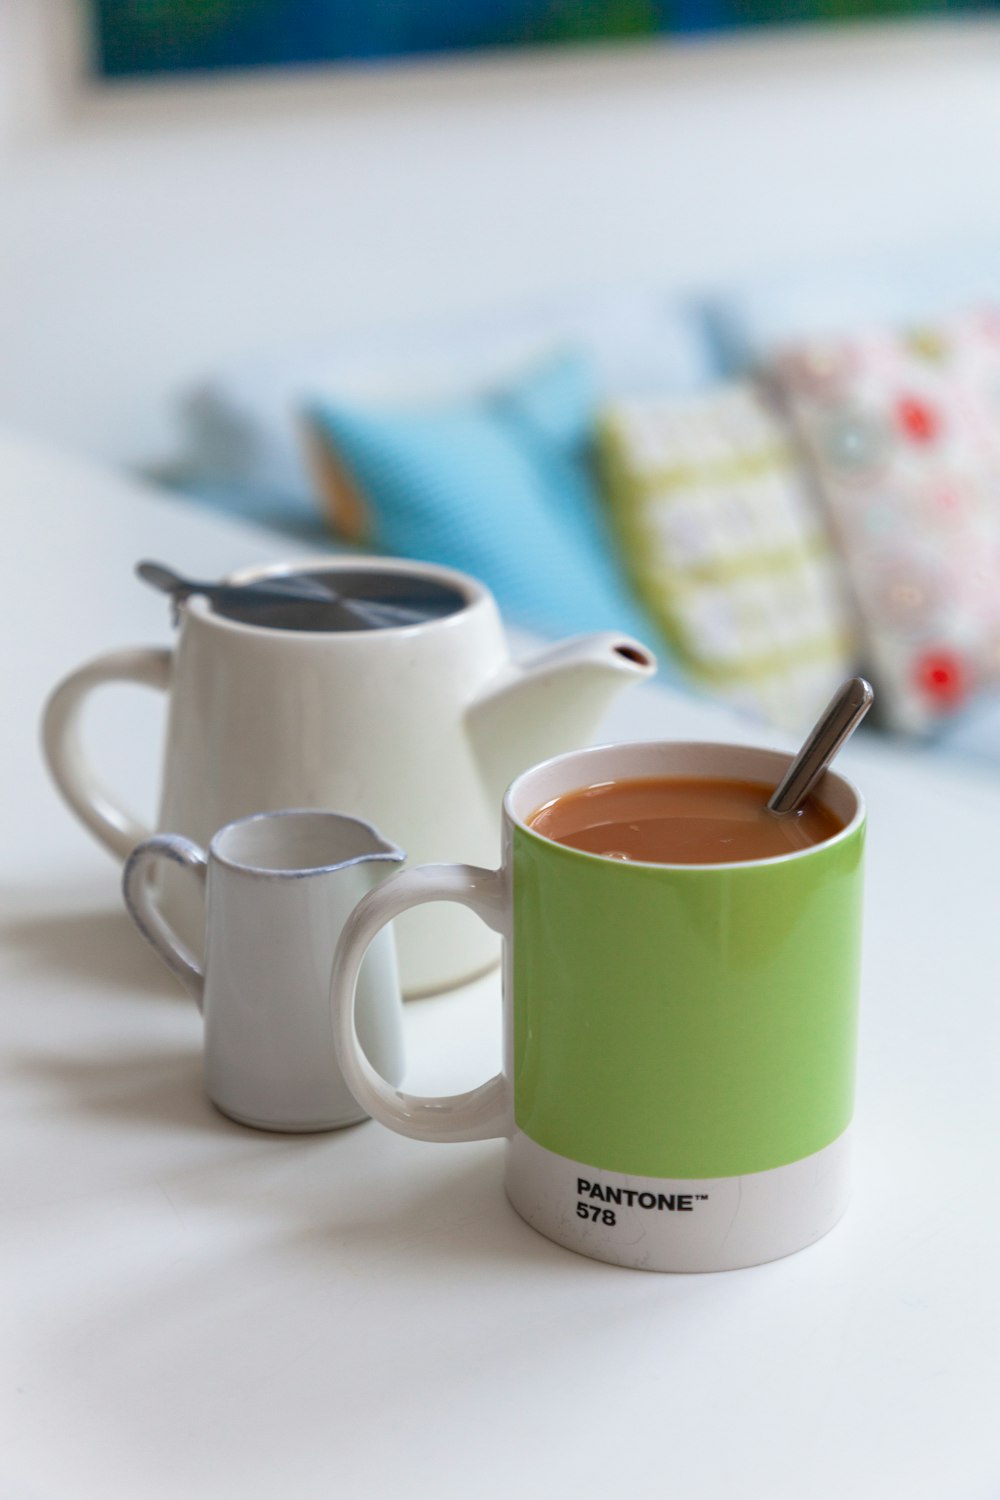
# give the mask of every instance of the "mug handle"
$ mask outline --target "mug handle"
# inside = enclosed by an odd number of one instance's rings
[[[160,834],[140,843],[129,855],[123,871],[122,888],[126,907],[136,926],[166,965],[194,996],[200,1011],[203,1007],[204,971],[167,923],[153,901],[148,875],[152,864],[159,858],[169,858],[195,875],[204,895],[208,863],[206,854],[198,845],[180,835]]]
[[[358,976],[367,948],[384,925],[412,907],[434,901],[452,901],[469,908],[502,937],[509,928],[509,897],[506,873],[458,863],[421,866],[395,874],[363,898],[346,922],[335,955],[331,977],[331,1000],[336,1047],[341,1070],[356,1100],[374,1118],[405,1137],[450,1143],[508,1136],[513,1130],[513,1102],[510,1084],[502,1072],[469,1092],[449,1096],[414,1097],[390,1085],[372,1066],[361,1047],[356,1024],[356,991]]]
[[[46,703],[42,723],[42,744],[48,768],[61,795],[83,823],[110,852],[124,858],[136,844],[152,832],[107,795],[82,753],[80,738],[80,719],[84,701],[95,688],[109,682],[131,682],[164,691],[169,685],[173,652],[164,648],[135,648],[109,653],[81,666],[57,686]]]

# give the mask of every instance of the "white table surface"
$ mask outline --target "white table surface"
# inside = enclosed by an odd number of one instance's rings
[[[0,1148],[0,1497],[4,1500],[300,1500],[535,1496],[860,1497],[1000,1496],[998,1203],[1000,972],[1000,780],[874,743],[852,745],[843,760],[868,796],[871,826],[855,1203],[840,1227],[805,1253],[749,1271],[686,1277],[631,1272],[588,1261],[545,1241],[518,1219],[502,1195],[500,1143],[437,1146],[405,1141],[370,1122],[339,1133],[296,1139],[246,1131],[216,1114],[199,1090],[200,1017],[124,918],[114,864],[65,811],[47,781],[37,750],[37,719],[47,688],[83,657],[114,646],[168,639],[164,605],[129,576],[134,560],[148,554],[203,576],[289,551],[285,542],[158,498],[126,481],[5,439],[0,444],[4,520],[2,914]],[[495,1071],[499,1048],[498,982],[495,978],[406,1008],[412,1088],[465,1088]],[[107,772],[151,806],[159,721],[152,694],[112,689],[93,716],[91,742]],[[603,736],[740,738],[747,732],[714,709],[646,688],[621,701]]]

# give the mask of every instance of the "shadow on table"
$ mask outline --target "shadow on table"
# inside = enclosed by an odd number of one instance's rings
[[[100,1117],[110,1123],[135,1126],[164,1125],[174,1130],[197,1131],[201,1133],[240,1132],[240,1128],[220,1115],[206,1098],[202,1088],[200,1042],[193,1042],[189,1049],[166,1043],[146,1049],[116,1050],[113,1055],[44,1051],[7,1054],[7,1072],[12,1078],[25,1077],[37,1083],[83,1118]]]
[[[402,1257],[410,1280],[438,1285],[449,1273],[459,1278],[466,1274],[562,1263],[570,1253],[536,1233],[515,1212],[504,1194],[502,1152],[492,1143],[455,1163],[444,1163],[434,1175],[422,1174],[420,1190],[409,1194],[387,1183],[385,1192],[375,1194],[359,1209],[349,1209],[288,1244],[288,1250],[301,1256],[365,1267],[368,1274],[397,1274]]]
[[[183,992],[138,936],[124,910],[102,908],[10,917],[0,923],[0,942],[24,962],[34,977],[45,972],[113,993],[183,999]]]
[[[504,1192],[504,1149],[498,1140],[441,1146],[403,1140],[370,1120],[327,1134],[296,1138],[294,1155],[256,1155],[229,1169],[226,1182],[200,1183],[205,1208],[218,1209],[221,1199],[236,1217],[247,1216],[249,1253],[296,1263],[322,1284],[344,1280],[358,1290],[404,1276],[413,1291],[493,1270],[572,1264],[596,1265],[546,1240],[515,1213]],[[261,1237],[260,1203],[266,1203],[270,1234]]]
[[[270,1172],[262,1157],[243,1163],[238,1191],[228,1170],[168,1184],[175,1216],[164,1213],[161,1244],[151,1244],[150,1232],[128,1241],[136,1258],[127,1276],[92,1279],[87,1291],[88,1332],[101,1356],[96,1377],[63,1383],[64,1399],[92,1435],[91,1450],[140,1475],[154,1454],[162,1494],[202,1493],[201,1480],[218,1476],[217,1493],[280,1494],[330,1460],[322,1486],[350,1495],[384,1493],[370,1478],[384,1439],[398,1445],[402,1423],[446,1445],[455,1435],[443,1411],[487,1366],[499,1392],[516,1392],[538,1330],[553,1382],[567,1380],[576,1363],[598,1360],[610,1332],[620,1342],[623,1324],[642,1338],[650,1317],[649,1279],[573,1255],[537,1235],[515,1215],[503,1196],[501,1152],[491,1145],[440,1149],[441,1168],[405,1192],[400,1162],[381,1180],[393,1154],[370,1162],[366,1207],[360,1191],[336,1214],[338,1179],[330,1151],[314,1136],[294,1156],[324,1168],[325,1199],[310,1171]],[[72,1371],[80,1320],[68,1312],[45,1323],[32,1359],[57,1372]],[[176,1431],[209,1433],[189,1463]],[[662,1281],[657,1288],[659,1307],[686,1290]],[[354,1439],[367,1411],[384,1426]],[[605,1287],[613,1300],[587,1301]],[[672,1354],[669,1337],[657,1371]]]
[[[201,1078],[201,1024],[193,1004],[142,941],[124,911],[111,907],[81,908],[76,888],[67,894],[65,911],[54,905],[45,912],[16,912],[0,921],[0,942],[8,955],[11,1003],[17,998],[19,976],[32,987],[32,1026],[19,1028],[21,1046],[6,1049],[5,1070],[13,1080],[20,1078],[40,1087],[42,1096],[85,1116],[129,1125],[150,1124],[203,1133],[229,1127],[203,1096]],[[103,1051],[94,1038],[107,1042],[110,1022],[115,1044]],[[136,1002],[126,1014],[120,1009],[122,1000]],[[190,1022],[190,1045],[186,1043],[188,1011]],[[51,1012],[51,1026],[42,1019],[46,1011]]]

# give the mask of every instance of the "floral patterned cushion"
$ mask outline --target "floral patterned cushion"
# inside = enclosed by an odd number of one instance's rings
[[[1000,311],[979,310],[930,328],[901,332],[885,330],[789,346],[774,353],[767,369],[814,467],[820,495],[848,572],[866,643],[867,665],[877,689],[883,721],[901,731],[924,733],[970,699],[975,690],[1000,676]]]

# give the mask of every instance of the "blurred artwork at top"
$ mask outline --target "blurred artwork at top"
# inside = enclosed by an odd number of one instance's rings
[[[184,71],[283,66],[342,60],[359,61],[469,49],[651,36],[660,33],[699,33],[764,24],[834,21],[969,11],[987,8],[982,0],[360,0],[156,0],[93,0],[96,68],[105,77]]]

